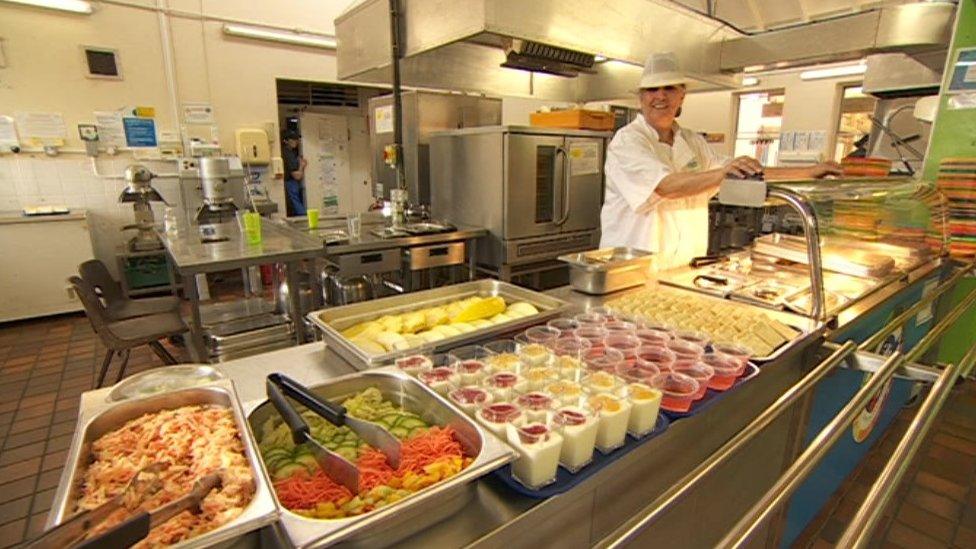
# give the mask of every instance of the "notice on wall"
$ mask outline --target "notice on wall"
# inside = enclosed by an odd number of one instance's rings
[[[184,103],[182,106],[182,115],[184,124],[215,124],[213,108],[209,103]]]
[[[125,134],[124,130],[122,113],[118,111],[94,111],[94,115],[100,143],[105,147],[110,147],[121,148],[126,146]]]
[[[0,116],[0,151],[5,150],[9,150],[13,147],[19,147],[19,141],[14,118],[9,116]]]
[[[124,117],[123,122],[126,143],[129,148],[153,148],[157,146],[157,137],[154,119],[150,118]]]
[[[30,140],[51,144],[62,144],[66,136],[66,126],[61,113],[47,112],[17,112],[15,116],[21,139]]]
[[[600,141],[589,140],[587,141],[571,141],[569,145],[570,171],[570,175],[574,176],[596,174],[600,173]]]
[[[374,111],[375,128],[376,134],[388,133],[392,133],[394,129],[393,116],[393,109],[392,105],[378,106]]]
[[[786,131],[781,133],[780,138],[779,150],[782,152],[794,151],[795,136],[795,132],[791,131]]]

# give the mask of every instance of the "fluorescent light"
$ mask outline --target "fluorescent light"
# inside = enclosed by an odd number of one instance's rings
[[[222,31],[228,35],[304,46],[334,50],[338,46],[335,37],[323,35],[302,34],[250,26],[234,24],[225,24]]]
[[[598,54],[594,56],[594,62],[599,63],[607,61],[607,57],[603,55]]]
[[[57,10],[83,14],[90,14],[94,11],[89,1],[82,0],[1,0],[6,2]]]
[[[867,65],[861,64],[852,65],[838,66],[819,69],[815,69],[801,72],[799,77],[803,80],[810,80],[859,75],[864,74]]]
[[[755,86],[760,82],[759,78],[755,77],[744,77],[741,82],[742,86],[748,87]]]

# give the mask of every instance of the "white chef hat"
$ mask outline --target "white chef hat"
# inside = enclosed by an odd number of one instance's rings
[[[703,81],[681,70],[677,56],[672,52],[661,52],[652,54],[647,58],[639,84],[639,89],[663,87],[683,84],[689,89],[695,88],[704,85]]]

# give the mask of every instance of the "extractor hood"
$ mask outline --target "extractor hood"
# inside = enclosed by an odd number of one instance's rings
[[[866,58],[866,69],[864,74],[862,87],[864,92],[882,98],[910,97],[937,94],[940,87],[948,50],[912,55],[901,53],[891,53],[871,55]]]
[[[736,87],[736,75],[746,69],[768,69],[859,58],[877,52],[903,52],[913,54],[945,48],[951,31],[955,6],[952,2],[919,2],[877,7],[792,27],[748,34],[677,3],[661,0],[400,0],[404,27],[401,33],[404,41],[401,75],[404,86],[516,96],[531,96],[551,100],[577,102],[618,99],[633,93],[644,61],[652,52],[675,51],[683,67],[718,90]],[[339,79],[368,83],[390,83],[390,27],[389,0],[363,0],[335,20]],[[594,63],[598,54],[612,61]]]

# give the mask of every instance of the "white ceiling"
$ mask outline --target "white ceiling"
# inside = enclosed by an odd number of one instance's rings
[[[672,0],[673,2],[728,23],[741,30],[749,32],[759,32],[799,24],[811,22],[841,15],[857,13],[882,6],[906,3],[910,0]]]

